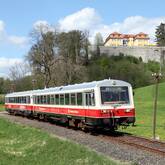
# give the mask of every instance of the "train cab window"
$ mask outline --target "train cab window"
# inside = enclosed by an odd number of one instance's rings
[[[69,94],[65,94],[65,105],[69,105],[70,103]]]
[[[88,92],[90,93],[85,93],[86,97],[86,105],[89,106],[95,106],[95,97],[94,92]]]
[[[115,86],[117,87],[103,87],[99,88],[101,89],[101,98],[102,104],[128,104],[129,102],[129,98],[128,87],[119,87]]]
[[[71,101],[71,105],[76,105],[76,97],[75,93],[71,93],[73,94],[70,94]]]
[[[55,102],[58,106],[59,104],[59,95],[55,95]]]
[[[82,105],[82,93],[77,93],[77,105]]]
[[[50,104],[54,104],[55,100],[55,95],[50,95]]]
[[[65,101],[64,96],[64,94],[60,94],[60,105],[64,105]]]

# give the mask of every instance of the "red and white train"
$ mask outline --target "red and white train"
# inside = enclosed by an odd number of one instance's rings
[[[126,82],[118,80],[106,79],[107,80],[89,82],[85,83],[63,86],[38,90],[10,93],[5,96],[5,107],[7,111],[11,114],[18,114],[26,116],[37,117],[41,119],[51,119],[56,120],[76,127],[87,128],[85,127],[99,128],[103,128],[116,129],[120,125],[128,125],[135,122],[135,111],[133,99],[133,93],[132,88],[130,84]]]

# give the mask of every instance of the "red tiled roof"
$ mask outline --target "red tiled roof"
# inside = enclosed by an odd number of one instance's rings
[[[142,32],[139,33],[134,35],[135,34],[123,34],[116,32],[114,32],[110,34],[106,39],[104,44],[110,39],[127,39],[131,38],[136,39],[149,39],[149,38],[148,34],[146,34]]]

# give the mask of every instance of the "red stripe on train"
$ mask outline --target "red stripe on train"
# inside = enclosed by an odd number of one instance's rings
[[[85,117],[102,118],[119,117],[134,117],[135,115],[135,109],[130,109],[130,111],[126,111],[126,109],[109,109],[105,110],[97,109],[92,109],[74,108],[56,107],[37,106],[27,105],[19,105],[11,104],[7,104],[4,106],[8,109],[26,110],[33,111],[48,113],[57,114],[61,114],[75,116]]]

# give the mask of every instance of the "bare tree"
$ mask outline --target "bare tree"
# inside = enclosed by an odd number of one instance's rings
[[[44,78],[44,86],[48,88],[52,79],[52,68],[55,63],[56,59],[56,54],[54,50],[56,46],[56,32],[53,32],[49,31],[45,33],[45,32],[40,31],[40,36],[37,31],[36,37],[34,31],[33,33],[33,37],[35,36],[37,41],[31,48],[27,56],[28,61],[29,61],[31,66],[32,66],[34,74],[42,74]]]
[[[15,65],[14,65],[9,68],[9,76],[11,80],[15,81],[20,79],[24,77],[29,74],[30,74],[31,70],[30,72],[30,65],[29,67],[28,63],[23,62],[21,63],[15,63]]]
[[[11,92],[16,91],[28,90],[31,89],[31,72],[29,64],[25,62],[20,62],[22,63],[16,63],[11,67],[10,67],[9,71],[9,75],[11,83],[10,90]]]

